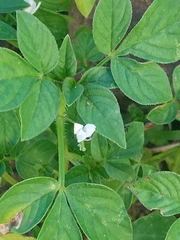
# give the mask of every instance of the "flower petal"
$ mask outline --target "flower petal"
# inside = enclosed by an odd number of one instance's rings
[[[96,127],[94,124],[86,124],[83,129],[86,134],[86,138],[90,137],[95,131]]]
[[[33,12],[36,12],[40,6],[41,4],[41,2],[39,2],[36,7],[35,11]]]
[[[76,135],[78,143],[84,141],[85,140],[87,136],[85,132],[81,129],[77,132],[77,134]]]
[[[83,125],[76,123],[74,123],[74,134],[78,134],[76,133],[80,130],[83,129]]]
[[[34,2],[34,0],[23,0],[26,2],[30,4],[31,6]]]
[[[23,9],[24,11],[30,13],[30,14],[34,14],[37,10],[41,4],[41,3],[40,1],[36,7],[36,2],[33,0],[23,0],[31,5],[30,6],[30,7]]]

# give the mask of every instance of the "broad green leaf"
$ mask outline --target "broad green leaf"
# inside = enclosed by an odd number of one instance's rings
[[[0,125],[1,129],[0,140],[0,153],[7,154],[8,154],[17,143],[19,141],[20,135],[20,125],[17,117],[14,111],[10,111],[6,112],[0,112]]]
[[[73,78],[69,78],[69,77],[65,79],[63,83],[63,89],[62,87],[63,91],[64,97],[67,105],[70,106],[81,96],[84,90],[84,89],[83,85],[79,84],[76,84],[75,80]]]
[[[175,95],[175,99],[176,97],[179,101],[180,97],[180,67],[179,65],[174,69],[173,74],[173,84]]]
[[[91,86],[90,84],[90,86],[86,86],[85,90],[82,96],[78,99],[77,106],[77,110],[80,116],[86,124],[87,123],[93,123],[96,127],[96,131],[102,135],[109,139],[115,143],[120,147],[125,148],[126,146],[124,128],[122,119],[117,101],[113,94],[107,89],[103,87],[96,85]]]
[[[54,69],[57,63],[58,59],[58,50],[56,42],[53,36],[46,26],[35,17],[32,15],[28,13],[22,11],[18,11],[20,12],[17,12],[17,30],[18,44],[21,51],[26,59],[39,71],[44,74],[49,72]]]
[[[172,102],[166,103],[164,104],[156,107],[149,112],[147,116],[147,119],[152,122],[156,124],[168,124],[172,122],[175,119],[178,112],[178,104],[174,101],[170,101]]]
[[[108,151],[108,140],[99,134],[95,132],[93,135],[91,142],[91,152],[92,156],[95,160],[100,161],[105,159]]]
[[[170,217],[164,217],[158,212],[156,211],[144,217],[141,217],[133,223],[133,239],[136,240],[160,240],[164,240],[167,232],[171,225],[172,225],[176,218],[174,216]],[[174,237],[173,240],[175,240]]]
[[[41,22],[47,26],[47,27],[51,32],[55,38],[58,45],[59,47],[62,42],[62,40],[68,33],[68,23],[64,16],[58,13],[49,11],[49,10],[42,9],[38,9],[38,10],[35,14],[35,15]],[[53,4],[54,3],[50,4],[53,5]],[[43,1],[42,4],[43,6]]]
[[[180,224],[180,218],[178,218],[172,225],[169,229],[169,230],[166,236],[165,240],[179,240],[180,234],[180,226],[179,228]]]
[[[105,163],[105,168],[110,177],[111,177],[118,180],[127,181],[132,181],[135,177],[135,173],[132,167],[129,162],[130,161],[124,160],[126,161],[120,160],[122,161],[117,161],[115,158],[114,160],[110,160]]]
[[[114,160],[116,159],[120,159],[133,158],[140,154],[142,151],[144,140],[144,127],[143,123],[139,122],[131,122],[128,127],[128,131],[126,132],[126,136],[127,148],[125,149],[121,149],[117,146],[115,144],[111,144],[111,146],[109,150],[107,155],[108,161]]]
[[[93,35],[95,43],[98,48],[101,52],[105,54],[109,54],[114,51],[115,48],[120,42],[124,36],[129,26],[131,19],[132,14],[131,3],[129,0],[100,0],[100,1],[95,11],[93,25]]]
[[[15,108],[19,106],[27,97],[33,85],[34,85],[38,78],[38,73],[22,58],[16,53],[12,51],[5,48],[0,48],[0,57],[1,55],[0,64],[1,73],[0,76],[0,111],[7,111]]]
[[[46,165],[49,164],[55,155],[57,151],[57,148],[55,144],[50,141],[46,140],[42,140],[38,141],[32,145],[16,158],[16,168],[18,172],[19,175],[23,178],[25,178],[36,177],[40,175],[39,171]]]
[[[87,18],[91,11],[95,3],[95,0],[85,0],[87,1],[81,0],[75,0],[77,6],[82,15],[86,18]]]
[[[120,187],[117,191],[118,195],[119,194],[123,201],[125,205],[127,211],[131,206],[133,201],[133,196],[132,191],[131,193],[127,187],[127,182],[125,181],[119,181],[121,182],[121,186]]]
[[[17,38],[16,34],[16,30],[6,23],[2,21],[0,21],[0,30],[1,28],[0,35],[0,40],[16,40]]]
[[[105,169],[104,166],[103,166],[100,164],[96,164],[96,167],[94,167],[91,169],[97,172],[97,174],[101,177],[100,181],[102,178],[109,179],[110,179],[110,178]]]
[[[110,188],[116,192],[123,186],[123,182],[121,181],[110,178],[111,179],[103,179],[101,180],[101,184],[102,184]]]
[[[64,0],[66,1],[62,0],[41,0],[42,7],[47,9],[49,10],[56,11],[60,12],[59,11],[63,12],[65,11],[69,11],[72,3],[72,0]]]
[[[117,86],[112,75],[110,68],[106,67],[94,67],[96,68],[92,68],[83,75],[81,79],[81,82],[87,84],[94,84],[103,86],[110,89],[117,88]]]
[[[103,240],[101,239],[107,240],[111,239],[116,240],[121,239],[132,240],[132,230],[130,220],[127,213],[123,202],[119,196],[111,189],[101,185],[81,183],[77,184],[73,184],[68,186],[65,193],[66,193],[67,199],[74,214],[78,223],[87,237],[90,239]]]
[[[143,160],[140,162],[143,163],[140,168],[140,170],[142,174],[143,178],[144,177],[151,174],[155,173],[159,171],[159,168],[156,167],[151,165],[145,164],[144,165]],[[144,156],[144,153],[143,154]]]
[[[122,92],[131,99],[141,104],[147,105],[163,103],[172,100],[172,95],[170,86],[169,81],[165,73],[162,68],[155,63],[151,62],[145,63],[140,63],[132,59],[122,58],[116,58],[111,61],[111,71],[116,83]]]
[[[169,216],[174,215],[180,213],[180,194],[179,189],[180,179],[180,175],[177,174],[172,172],[157,172],[159,173],[152,174],[144,178],[140,179],[134,183],[130,185],[129,184],[129,189],[133,192],[142,204],[147,208],[151,210],[155,209],[159,209],[162,215],[167,216]]]
[[[28,231],[36,225],[44,216],[48,210],[51,205],[56,193],[60,187],[58,183],[55,179],[49,178],[42,177],[38,178],[34,178],[22,181],[23,182],[18,183],[5,192],[5,194],[1,197],[0,202],[1,215],[0,216],[0,222],[3,223],[10,222],[13,217],[19,212],[23,212],[23,218],[20,227],[17,229],[13,228],[12,231],[19,233],[24,233]]]
[[[151,5],[145,13],[138,24],[132,30],[122,43],[116,53],[120,55],[127,55],[129,52],[137,57],[164,63],[174,62],[180,59],[180,30],[179,26],[180,22],[180,2],[177,0],[173,1],[173,6],[171,0],[161,1],[163,0],[154,0]]]
[[[67,186],[74,183],[85,182],[90,182],[89,177],[89,171],[88,167],[87,167],[83,165],[79,165],[81,166],[76,166],[72,168],[67,172],[65,176],[65,180],[66,186]]]
[[[97,184],[101,184],[101,181],[100,176],[97,172],[96,170],[92,169],[90,172],[90,176],[91,182]]]
[[[5,13],[12,12],[19,9],[28,7],[30,5],[23,0],[1,0],[0,3],[0,13]]]
[[[23,140],[27,140],[36,136],[45,130],[52,123],[56,116],[58,112],[59,106],[59,92],[56,86],[51,82],[47,80],[42,80],[37,83],[28,97],[22,105],[21,104],[20,110],[21,124],[22,122],[21,129],[21,137]]]
[[[37,240],[35,238],[31,237],[23,236],[19,234],[9,233],[11,234],[8,234],[4,236],[0,236],[0,240]]]
[[[72,240],[82,240],[82,236],[72,213],[67,203],[65,195],[63,193],[59,193],[45,221],[39,234],[37,239],[40,240],[47,240],[51,239],[51,240],[55,239]]]
[[[15,159],[25,152],[26,151],[34,144],[39,141],[45,141],[43,140],[49,141],[54,144],[57,145],[57,139],[55,135],[50,129],[49,127],[47,130],[35,137],[27,141],[19,141],[18,145],[17,143],[16,145],[11,151],[11,157]]]
[[[103,57],[102,53],[100,53],[95,44],[93,38],[91,30],[88,27],[84,26],[78,30],[75,35],[75,37],[74,37],[77,42],[76,44],[73,44],[74,52],[75,50],[76,58],[82,63],[80,64],[84,67],[87,67],[88,64],[87,61],[93,62],[97,62],[98,61]]]
[[[61,79],[63,79],[67,77],[72,77],[75,75],[77,68],[77,64],[75,54],[72,46],[71,41],[68,35],[64,38],[64,40],[60,48],[59,53],[59,60],[57,65],[53,72],[54,73]]]

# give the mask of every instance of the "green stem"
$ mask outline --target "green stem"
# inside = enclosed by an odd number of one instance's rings
[[[151,158],[147,160],[147,162],[150,161],[152,162],[153,161],[161,162],[163,159],[163,158],[167,156],[175,151],[177,151],[175,150],[179,148],[179,146],[172,148],[166,151],[156,155]]]
[[[105,58],[100,62],[95,66],[102,66],[109,61],[110,61],[111,57],[109,56],[108,56]]]
[[[12,185],[16,184],[18,182],[6,172],[5,171],[3,175],[2,176],[4,180],[5,178],[6,182],[7,182],[11,184]]]
[[[64,188],[65,178],[65,152],[64,129],[64,120],[65,106],[66,108],[64,97],[62,93],[61,92],[60,103],[60,107],[59,112],[56,119],[57,132],[58,144],[58,152],[59,170],[59,182],[62,188]]]

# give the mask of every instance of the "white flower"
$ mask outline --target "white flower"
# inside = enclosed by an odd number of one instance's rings
[[[74,134],[76,134],[77,139],[78,143],[82,142],[83,141],[87,141],[91,140],[91,136],[94,132],[96,128],[97,127],[93,124],[87,124],[84,126],[80,124],[76,123],[74,123]]]
[[[29,6],[31,7],[28,7],[22,10],[31,14],[34,14],[40,6],[41,2],[40,1],[37,6],[36,4],[37,3],[33,0],[23,0],[31,5]]]

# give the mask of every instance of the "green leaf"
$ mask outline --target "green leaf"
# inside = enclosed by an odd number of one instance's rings
[[[0,35],[0,40],[16,40],[17,38],[16,34],[16,30],[9,25],[2,21],[0,21],[0,30],[1,28]]]
[[[104,186],[99,185],[82,183],[83,184],[73,184],[68,186],[65,192],[69,203],[78,223],[88,238],[90,239],[103,240],[101,239],[107,240],[111,239],[116,240],[121,239],[132,240],[132,234],[131,223],[125,208],[123,202],[119,196],[112,190]]]
[[[28,7],[30,5],[27,3],[23,0],[15,0],[17,1],[11,0],[1,0],[0,3],[0,13],[5,13],[12,12],[19,9]]]
[[[105,168],[110,177],[111,177],[118,180],[127,181],[132,181],[135,177],[135,173],[129,161],[125,160],[126,161],[121,160],[121,162],[116,159],[114,160],[110,160],[105,163]]]
[[[15,108],[19,106],[27,97],[33,85],[34,85],[38,78],[38,73],[22,58],[19,55],[12,51],[4,48],[0,48],[0,57],[1,55],[0,64],[1,73],[0,76],[0,111],[7,111]]]
[[[140,179],[133,184],[130,185],[129,188],[136,196],[143,205],[150,210],[157,209],[159,209],[162,215],[167,216],[169,216],[174,215],[180,213],[180,196],[179,189],[180,179],[180,175],[177,174],[172,172],[157,172],[159,173],[152,174],[145,178]]]
[[[50,141],[46,140],[42,140],[38,141],[33,144],[28,148],[21,154],[16,158],[16,168],[18,172],[18,174],[23,178],[27,178],[40,176],[39,171],[41,169],[51,161],[55,155],[57,151],[57,148],[55,144]]]
[[[179,240],[180,232],[180,227],[179,229],[180,222],[180,218],[178,218],[172,225],[169,229],[169,230],[166,236],[165,240]]]
[[[59,77],[62,79],[63,79],[67,77],[72,77],[75,75],[77,68],[77,64],[75,54],[72,46],[71,41],[68,35],[64,38],[64,40],[60,48],[59,53],[59,60],[57,65],[53,72]]]
[[[140,154],[141,154],[144,142],[144,127],[143,123],[139,122],[131,122],[128,127],[128,131],[126,132],[126,136],[127,148],[125,149],[120,149],[117,145],[113,144],[111,144],[111,148],[109,150],[107,155],[108,161],[110,161],[116,159],[120,159],[133,158]]]
[[[170,86],[169,81],[165,73],[160,66],[155,63],[151,62],[145,63],[140,63],[132,59],[123,58],[116,58],[111,61],[111,71],[116,83],[122,92],[127,96],[138,103],[146,105],[163,103],[172,100],[172,95]]]
[[[171,102],[163,104],[164,105],[158,106],[156,107],[149,112],[147,116],[147,119],[152,122],[156,124],[168,124],[172,122],[175,119],[178,112],[178,105],[175,101],[171,101]]]
[[[122,119],[117,101],[113,94],[107,89],[103,87],[96,85],[92,85],[94,86],[87,86],[82,96],[78,99],[77,106],[77,110],[80,116],[86,124],[87,123],[93,123],[96,127],[96,131],[102,135],[109,139],[124,149],[126,146],[124,128]]]
[[[176,218],[174,216],[170,217],[163,217],[163,216],[159,214],[160,213],[156,211],[146,216],[142,217],[137,220],[134,222],[133,223],[133,239],[136,240],[145,240],[143,239],[150,240],[164,240],[167,232],[171,225],[172,225]],[[174,237],[173,240],[175,240]]]
[[[100,85],[110,89],[117,88],[117,86],[112,75],[110,68],[106,67],[94,67],[96,68],[92,68],[89,70],[82,76],[81,81],[84,84],[91,84]]]
[[[133,201],[133,196],[132,191],[131,193],[127,187],[127,182],[122,181],[118,181],[121,182],[121,186],[120,187],[117,191],[117,192],[121,197],[125,205],[127,211],[131,206]]]
[[[99,184],[101,183],[100,175],[98,173],[95,169],[91,169],[90,174],[90,178],[92,183]]]
[[[151,165],[145,164],[144,165],[143,160],[142,158],[142,163],[143,163],[140,168],[141,173],[143,177],[159,171],[159,168],[156,167]],[[144,149],[143,156],[144,158],[144,153],[145,151]],[[157,164],[158,166],[158,163]]]
[[[83,165],[79,165],[81,166],[76,166],[72,168],[67,172],[65,176],[65,180],[66,186],[67,186],[74,183],[85,182],[90,182],[89,177],[89,171],[88,167],[87,167]]]
[[[81,0],[75,0],[77,6],[82,15],[86,18],[87,18],[91,11],[95,3],[95,0],[85,0],[87,1]]]
[[[51,32],[55,38],[58,44],[59,47],[62,42],[62,40],[68,33],[68,23],[64,16],[58,13],[49,11],[50,10],[45,11],[47,10],[40,8],[35,14],[35,15],[41,22],[47,26],[47,27]],[[43,2],[41,1],[42,2],[42,6],[43,6]],[[53,5],[53,3],[50,4]]]
[[[17,34],[19,47],[25,58],[39,71],[44,74],[49,72],[54,69],[57,63],[58,59],[58,50],[56,42],[53,36],[46,26],[37,19],[37,18],[30,14],[22,11],[18,11],[20,12],[17,12]]]
[[[0,112],[0,124],[1,128],[0,141],[0,153],[7,154],[8,154],[17,143],[19,141],[20,135],[20,125],[17,117],[14,111],[10,111],[6,112]]]
[[[84,87],[80,84],[76,84],[75,80],[72,78],[66,78],[63,83],[63,89],[62,87],[63,91],[64,97],[67,105],[70,106],[81,96],[84,90]]]
[[[95,132],[93,135],[91,142],[91,152],[92,156],[95,160],[100,161],[106,158],[106,157],[108,150],[108,142],[106,138],[105,138],[99,134]]]
[[[120,55],[127,55],[129,52],[137,57],[164,63],[174,62],[180,59],[180,30],[179,26],[180,22],[180,2],[177,0],[173,2],[173,6],[171,0],[164,1],[154,0],[137,25],[133,29],[125,39],[120,46],[116,53]]]
[[[12,233],[8,234],[4,236],[0,236],[0,240],[37,240],[35,238],[31,237],[24,236],[17,234]]]
[[[15,185],[8,190],[6,192],[0,199],[0,210],[1,208],[0,222],[3,223],[9,222],[16,214],[22,211],[23,213],[23,218],[20,227],[17,229],[13,228],[12,231],[19,233],[24,233],[28,231],[36,225],[44,216],[48,210],[51,205],[56,193],[59,188],[58,182],[54,179],[50,178],[40,177],[41,178],[36,178],[25,180]]]
[[[180,99],[180,67],[179,65],[174,69],[173,74],[173,85],[175,94],[175,98]]]
[[[71,212],[67,203],[65,195],[63,193],[57,195],[55,202],[52,207],[48,215],[38,236],[38,240],[61,239],[66,240],[81,240],[82,236],[74,218]]]
[[[129,0],[101,0],[98,5],[95,12],[94,16],[93,27],[93,34],[95,43],[98,48],[101,52],[105,54],[109,54],[114,51],[115,48],[120,42],[124,36],[129,26],[131,19],[132,14],[131,3]]]
[[[66,1],[62,0],[41,0],[42,4],[42,7],[48,9],[48,10],[57,11],[59,12],[60,10],[60,12],[69,11],[72,3],[72,0],[64,0]]]
[[[81,28],[76,32],[75,39],[78,42],[75,44],[73,44],[74,52],[75,50],[76,58],[82,63],[80,64],[84,67],[87,67],[87,61],[93,62],[97,62],[98,61],[103,57],[102,53],[100,53],[95,44],[93,38],[91,30],[88,27],[84,26]]]
[[[43,80],[36,83],[36,84],[28,97],[22,105],[21,104],[20,110],[21,124],[22,122],[21,129],[22,132],[21,135],[22,140],[26,140],[32,138],[36,136],[45,130],[53,121],[57,115],[59,107],[59,92],[56,86],[51,82],[47,80]]]

